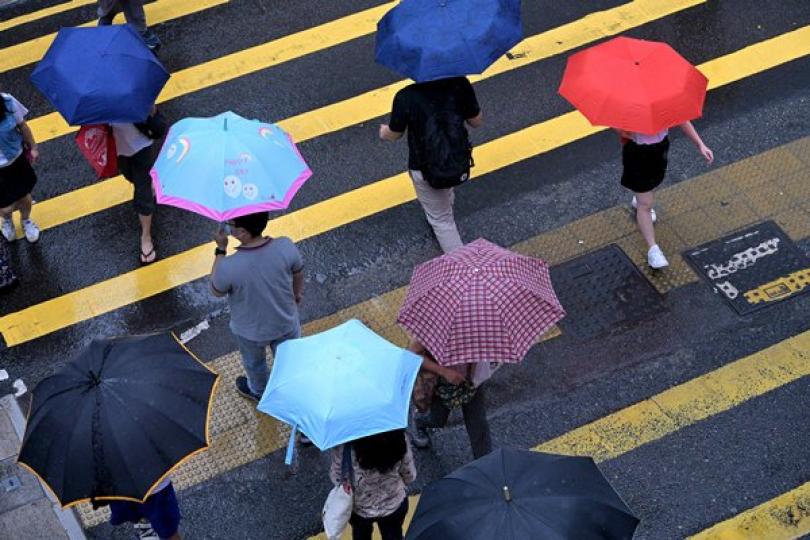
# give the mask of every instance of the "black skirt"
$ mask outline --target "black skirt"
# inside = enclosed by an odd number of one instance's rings
[[[630,140],[624,144],[622,155],[623,169],[621,185],[636,193],[645,193],[651,191],[661,184],[665,176],[668,162],[669,138],[665,137],[662,141],[649,145],[640,145]]]
[[[8,207],[31,192],[37,181],[37,178],[33,169],[24,154],[22,154],[11,163],[4,167],[0,167],[0,208]]]

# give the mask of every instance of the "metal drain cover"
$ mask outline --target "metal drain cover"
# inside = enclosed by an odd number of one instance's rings
[[[580,338],[589,338],[600,334],[615,326],[649,318],[663,310],[664,304],[661,296],[652,285],[618,245],[612,244],[551,268],[552,283],[568,316],[559,323],[564,334],[570,334]]]
[[[684,257],[701,277],[740,315],[745,315],[786,299],[792,298],[810,289],[810,262],[804,254],[779,226],[772,221],[766,221],[730,235],[707,243],[684,252]]]

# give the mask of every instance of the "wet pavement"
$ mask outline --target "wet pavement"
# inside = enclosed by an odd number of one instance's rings
[[[579,318],[561,323],[562,335],[535,347],[526,361],[492,380],[488,409],[497,443],[528,448],[809,330],[810,296],[796,296],[752,313],[738,315],[680,258],[680,252],[772,218],[805,255],[809,252],[810,196],[810,144],[791,147],[789,158],[780,149],[810,135],[810,60],[803,51],[794,59],[710,91],[698,130],[717,158],[709,169],[681,133],[673,133],[669,172],[659,208],[661,243],[674,265],[665,274],[653,276],[640,262],[640,249],[627,206],[628,195],[619,187],[620,159],[614,134],[602,132],[514,160],[458,190],[455,213],[464,240],[482,237],[550,260],[566,285],[597,288],[605,282],[597,276],[580,286],[575,278],[600,270],[586,260],[600,249],[619,249],[634,265],[606,297],[584,295]],[[808,377],[804,377],[604,462],[603,469],[643,522],[637,538],[683,538],[793,489],[810,479]],[[304,452],[295,475],[286,470],[273,433],[256,443],[246,432],[271,429],[233,395],[224,399],[222,433],[237,440],[222,455],[246,452],[251,461],[212,463],[191,474],[180,496],[187,538],[221,538],[303,538],[318,531],[318,511],[328,488],[321,457],[313,450]],[[372,318],[393,339],[402,339],[389,319],[398,297],[389,293],[406,285],[414,265],[440,253],[418,205],[412,201],[327,230],[298,243],[306,259],[307,289],[302,314],[312,330],[332,324],[341,310]],[[398,76],[373,63],[373,35],[365,35],[265,69],[239,65],[244,75],[168,100],[160,109],[172,120],[232,111],[276,122],[397,82]],[[121,308],[0,349],[0,367],[10,374],[0,385],[0,395],[15,391],[10,384],[19,378],[30,389],[96,336],[203,327],[188,346],[203,359],[212,361],[236,349],[227,329],[227,307],[209,295],[205,279],[197,279],[147,298],[135,292]],[[17,241],[12,255],[23,286],[0,297],[0,319],[137,269],[137,222],[127,202],[45,230],[39,245]],[[350,2],[232,0],[155,26],[165,45],[159,56],[172,73],[383,4],[367,0]],[[667,16],[630,28],[628,36],[668,41],[694,64],[701,64],[810,25],[810,4],[801,0],[739,0],[735,2],[691,2]],[[376,139],[378,117],[303,141],[299,147],[315,173],[293,202],[290,213],[403,172],[406,145],[385,145]],[[485,117],[485,127],[472,134],[477,148],[569,112],[571,107],[555,93],[566,58],[574,48],[475,83]],[[40,202],[97,184],[68,134],[44,142],[34,197]],[[155,240],[160,258],[178,255],[209,241],[214,225],[203,218],[163,206],[156,215]],[[599,1],[585,3],[523,2],[525,37],[579,22],[590,13],[633,5]],[[417,489],[471,459],[459,419],[436,439],[436,450],[420,453]],[[10,47],[94,17],[90,4],[0,31],[0,47]],[[0,74],[0,87],[22,100],[34,118],[53,112],[27,80],[34,65],[23,65]],[[51,5],[27,2],[0,12],[2,21]],[[93,538],[124,538],[128,532],[101,525],[88,531]],[[757,174],[785,182],[781,194],[765,189]],[[216,360],[232,378],[237,360]],[[603,308],[609,300],[615,309],[587,312],[588,301]],[[577,303],[571,289],[559,296]]]

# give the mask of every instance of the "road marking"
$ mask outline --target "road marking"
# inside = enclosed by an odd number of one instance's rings
[[[810,375],[810,331],[807,331],[672,388],[536,446],[531,450],[558,454],[590,456],[598,463],[620,456],[696,423],[732,409],[743,403]],[[807,515],[810,508],[810,484],[805,484],[800,493],[792,492],[754,509],[757,513],[754,520],[745,519],[745,523],[756,522],[766,524],[764,531],[783,531],[779,536],[749,536],[733,535],[692,537],[701,540],[736,540],[746,538],[761,540],[791,538],[796,536],[785,536],[785,526],[778,530],[778,523],[797,519],[781,517],[779,509],[804,508],[799,521],[810,532],[810,520]],[[741,520],[732,525],[722,524],[728,526],[722,531],[740,531]],[[410,498],[411,511],[417,505],[418,495]],[[326,536],[322,533],[311,539],[324,540]],[[343,538],[351,538],[347,530]],[[774,512],[768,521],[769,510]]]
[[[158,0],[144,6],[145,12],[150,25],[155,25],[170,20],[179,18],[217,6],[225,4],[230,0],[200,0],[188,1],[166,0]],[[28,65],[39,61],[43,56],[55,38],[57,33],[52,33],[28,41],[10,46],[0,50],[0,73]],[[125,22],[122,14],[118,14],[114,20],[118,24]],[[80,25],[82,27],[94,26],[98,23],[94,20]],[[58,114],[54,113],[57,118],[62,119]],[[48,115],[40,118],[46,118],[53,115]]]
[[[692,540],[793,540],[810,533],[810,481],[788,492],[707,529],[688,538]]]
[[[214,243],[207,243],[149,265],[7,315],[0,318],[0,331],[9,347],[26,342],[171,289],[207,275],[210,270],[210,252]],[[267,228],[275,235],[287,235],[297,242],[416,199],[413,187],[406,173],[401,173],[287,214],[271,221]],[[574,111],[494,140],[477,148],[475,173],[478,177],[554,149],[605,129],[591,126],[582,115]],[[765,70],[810,53],[810,25],[753,45],[698,66],[709,76],[709,87],[713,89]]]
[[[21,15],[4,21],[0,21],[0,31],[4,31],[11,28],[25,24],[80,7],[87,5],[94,4],[97,0],[70,0],[68,1],[33,12]]]
[[[227,82],[246,75],[344,43],[369,34],[375,31],[377,22],[397,2],[390,2],[252,47],[174,72],[156,101],[160,103]],[[59,114],[55,112],[28,121],[39,143],[77,131],[77,127],[69,126]],[[0,55],[0,68],[4,65]],[[193,2],[177,2],[184,5]]]
[[[241,51],[174,73],[158,99],[159,103],[229,81],[333,46],[374,32],[379,18],[396,3],[390,3],[358,13],[248,49]],[[627,4],[601,12],[595,12],[575,21],[525,39],[516,47],[524,56],[509,60],[504,56],[481,76],[471,78],[476,81],[519,68],[590,42],[636,27],[705,2],[705,0],[675,0],[668,2],[657,0],[636,0]],[[385,114],[396,91],[406,85],[409,81],[400,81],[332,105],[307,112],[287,120],[285,126],[298,141],[340,129]],[[40,142],[70,133],[78,129],[67,125],[57,112],[31,119],[29,124]]]
[[[683,0],[665,3],[655,0],[637,0],[628,4],[605,11],[593,13],[581,19],[525,39],[517,48],[524,56],[511,60],[503,58],[497,62],[482,76],[472,78],[477,81],[519,68],[604,37],[636,27],[698,4],[705,0]],[[326,106],[277,122],[300,142],[378,117],[386,113],[397,90],[405,85],[405,80]],[[40,202],[34,207],[34,217],[41,229],[48,229],[131,200],[132,187],[121,175],[111,179]],[[346,40],[349,27],[358,28],[371,25],[375,12],[350,21],[354,26],[341,24],[335,28],[311,29],[312,39],[295,34],[280,39],[289,41],[282,43],[277,40],[261,47],[277,43],[275,49],[291,53],[277,57],[278,63],[315,51],[303,45],[312,42],[325,47],[335,39]],[[63,134],[72,129],[56,114],[33,119],[29,122],[40,140]],[[184,92],[189,93],[201,88],[199,84],[187,83]],[[206,87],[214,83],[205,79]],[[22,230],[18,229],[18,237],[22,238]],[[221,78],[213,82],[224,82]]]
[[[805,268],[767,283],[745,292],[744,296],[749,303],[754,304],[781,300],[799,292],[803,291],[805,287],[810,287],[810,268]]]

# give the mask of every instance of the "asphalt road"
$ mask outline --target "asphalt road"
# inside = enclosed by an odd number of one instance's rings
[[[497,444],[526,448],[810,329],[810,296],[805,295],[745,317],[738,317],[700,282],[667,292],[660,315],[583,341],[567,335],[536,346],[523,364],[494,380],[488,396],[493,433]],[[602,464],[604,472],[643,522],[636,538],[656,540],[690,535],[810,480],[810,380],[804,378]],[[456,216],[464,240],[485,237],[501,245],[510,245],[627,201],[618,183],[620,164],[615,136],[602,132],[499,170],[457,191]],[[440,253],[417,203],[413,201],[300,242],[306,261],[307,286],[302,318],[313,320],[408,283],[413,266]],[[328,487],[321,456],[313,449],[302,454],[298,473],[289,475],[278,452],[180,493],[187,538],[301,538],[318,531],[318,511]],[[400,77],[373,62],[374,35],[369,35],[166,102],[160,109],[171,119],[211,115],[231,109],[247,117],[280,120],[396,82]],[[188,345],[202,358],[213,359],[236,348],[228,331],[225,303],[209,296],[204,278],[29,342],[0,350],[0,365],[12,378],[0,384],[0,395],[19,377],[30,389],[94,337],[168,329],[183,330],[208,318],[212,327]],[[0,317],[132,270],[137,266],[137,221],[128,203],[44,231],[39,245],[14,245],[14,263],[24,285],[0,298]],[[804,57],[710,92],[698,130],[715,153],[717,168],[810,135],[810,58]],[[159,56],[171,73],[383,3],[369,0],[347,2],[232,0],[226,4],[157,25],[156,30],[165,44]],[[804,0],[711,1],[630,30],[626,35],[668,42],[697,65],[810,23],[810,3]],[[315,174],[296,197],[290,210],[300,209],[404,170],[406,144],[386,145],[376,138],[379,118],[306,141],[298,145]],[[572,110],[556,91],[567,55],[558,55],[480,82],[475,87],[485,115],[485,126],[473,134],[476,146]],[[96,182],[68,135],[43,143],[34,198],[44,200]],[[209,241],[214,225],[202,217],[161,206],[155,222],[155,243],[161,259]],[[419,488],[470,460],[463,427],[455,416],[453,426],[436,437],[434,451],[419,453]],[[601,1],[571,3],[523,1],[525,35],[529,37],[622,3]],[[0,32],[1,48],[92,19],[92,5]],[[15,95],[36,117],[53,111],[28,81],[33,65],[0,73],[0,89]],[[686,138],[674,133],[667,185],[686,181],[708,170]],[[55,3],[25,2],[0,11],[2,20]],[[92,538],[125,538],[128,532],[102,525],[89,531]],[[810,253],[807,239],[799,245]]]

